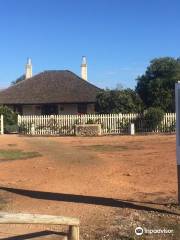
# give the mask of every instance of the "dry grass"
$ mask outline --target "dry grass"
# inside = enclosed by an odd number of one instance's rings
[[[81,147],[85,150],[95,151],[104,152],[113,152],[116,151],[114,152],[122,151],[135,150],[139,150],[143,149],[136,145],[89,145],[87,146],[86,146]]]
[[[7,160],[5,161],[10,160],[14,160],[33,158],[41,156],[42,155],[37,152],[27,152],[20,150],[17,149],[13,150],[7,150],[1,149],[0,152],[0,160],[5,160],[3,161]]]

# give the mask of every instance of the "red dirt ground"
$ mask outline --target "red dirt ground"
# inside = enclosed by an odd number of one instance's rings
[[[155,208],[159,211],[169,211],[168,205],[176,202],[177,181],[176,174],[175,141],[175,135],[127,136],[110,136],[85,138],[77,137],[23,137],[15,135],[5,135],[0,137],[0,149],[19,149],[27,151],[36,151],[43,156],[30,159],[4,161],[0,161],[0,197],[8,203],[2,205],[3,211],[15,212],[48,214],[70,216],[80,218],[81,224],[81,239],[136,239],[131,233],[127,238],[127,231],[134,232],[135,226],[129,226],[130,229],[124,232],[125,238],[112,238],[102,235],[104,234],[108,235],[108,231],[112,231],[112,223],[117,220],[121,214],[129,220],[132,216],[133,210],[133,222],[136,222],[137,215],[141,211],[150,212]],[[47,229],[40,227],[28,226],[24,227],[20,226],[0,226],[0,237],[16,236],[24,233],[45,231]],[[179,217],[173,219],[179,225]],[[180,214],[179,209],[174,209],[176,213]],[[101,236],[97,237],[97,232],[101,232]],[[46,239],[45,235],[40,239]],[[174,235],[180,236],[179,232]],[[156,239],[155,237],[151,238],[142,239]],[[161,213],[163,217],[166,213]],[[47,239],[57,239],[52,237]]]

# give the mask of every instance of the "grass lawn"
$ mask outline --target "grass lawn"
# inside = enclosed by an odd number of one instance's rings
[[[0,160],[11,160],[24,159],[33,158],[41,156],[41,154],[37,152],[27,152],[17,149],[10,150],[12,149],[8,150],[0,149]]]

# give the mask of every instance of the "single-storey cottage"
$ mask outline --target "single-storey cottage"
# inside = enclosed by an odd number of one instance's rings
[[[72,72],[67,70],[63,70],[45,71],[38,74],[32,77],[32,64],[30,58],[26,66],[25,79],[15,84],[0,92],[0,105],[4,105],[8,106],[20,114],[25,115],[41,115],[64,114],[78,114],[95,113],[95,105],[96,97],[98,93],[101,89],[95,86],[87,81],[87,64],[84,56],[81,67],[81,78]]]

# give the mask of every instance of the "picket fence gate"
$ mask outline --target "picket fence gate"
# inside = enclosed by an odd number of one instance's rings
[[[75,124],[86,124],[90,123],[101,124],[102,134],[128,134],[128,131],[130,123],[135,123],[135,129],[136,133],[155,132],[153,133],[166,132],[175,132],[176,113],[166,113],[162,122],[157,128],[153,129],[148,125],[141,114],[135,114],[129,113],[131,114],[96,114],[74,115],[55,115],[47,116],[49,115],[39,116],[18,116],[18,122],[19,132],[23,134],[34,135],[75,135]]]

